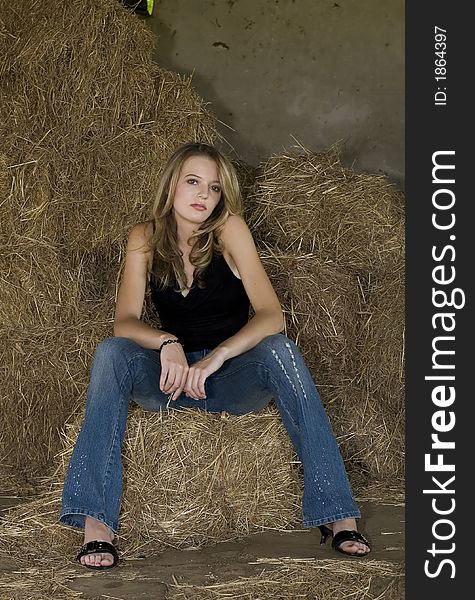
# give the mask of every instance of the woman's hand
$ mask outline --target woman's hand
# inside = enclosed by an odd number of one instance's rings
[[[224,353],[216,349],[189,367],[186,381],[184,389],[186,394],[196,400],[206,398],[205,387],[205,382],[208,376],[215,372],[221,367],[225,360]]]
[[[171,343],[163,346],[160,353],[161,367],[161,374],[159,386],[161,391],[169,395],[172,401],[176,400],[182,392],[188,377],[189,367],[183,348],[180,343]]]

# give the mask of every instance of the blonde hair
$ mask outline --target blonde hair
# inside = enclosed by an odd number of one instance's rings
[[[178,245],[177,227],[173,209],[175,192],[182,168],[187,159],[194,156],[203,156],[213,160],[216,164],[221,191],[220,200],[209,217],[201,224],[192,238],[196,238],[192,246],[189,257],[191,264],[195,266],[195,280],[198,287],[204,287],[203,275],[210,263],[214,253],[223,253],[219,237],[228,216],[242,214],[242,199],[236,172],[230,160],[215,148],[207,144],[189,142],[177,148],[164,167],[155,197],[150,216],[154,223],[154,231],[148,241],[149,248],[153,250],[153,260],[151,274],[155,281],[162,289],[174,285],[177,292],[187,288],[187,283],[182,253]]]

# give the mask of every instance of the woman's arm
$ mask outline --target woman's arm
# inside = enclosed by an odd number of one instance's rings
[[[149,268],[151,260],[151,253],[145,245],[150,233],[151,222],[136,224],[130,231],[126,251],[125,264],[117,297],[114,320],[114,336],[126,337],[136,342],[144,348],[159,348],[162,342],[176,337],[164,331],[156,329],[142,322],[141,317]]]
[[[245,289],[255,314],[236,334],[224,341],[216,347],[215,351],[221,354],[225,360],[243,353],[257,345],[264,337],[283,331],[285,323],[281,305],[259,257],[252,235],[247,225],[242,217],[233,215],[229,217],[223,230],[221,238],[225,248],[232,258],[239,272]]]
[[[123,275],[119,289],[117,298],[114,322],[114,336],[127,337],[145,348],[157,349],[166,339],[177,339],[174,335],[147,325],[141,321],[141,317],[149,268],[151,264],[151,251],[147,250],[145,244],[150,234],[151,223],[140,223],[132,228],[129,234]],[[189,369],[186,357],[182,347],[178,344],[170,344],[163,347],[160,354],[161,364],[160,389],[174,400],[181,394],[187,379]]]

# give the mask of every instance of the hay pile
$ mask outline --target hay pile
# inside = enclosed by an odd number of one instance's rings
[[[38,4],[20,0],[2,11],[0,46],[0,184],[2,215],[0,222],[0,362],[2,366],[2,428],[0,434],[0,474],[22,488],[35,476],[44,473],[59,446],[59,430],[72,412],[82,409],[90,362],[97,342],[112,334],[112,320],[116,288],[127,232],[135,223],[146,219],[161,166],[178,144],[191,140],[214,141],[218,138],[214,120],[192,88],[190,80],[162,70],[151,59],[155,38],[142,22],[115,0],[46,0]]]
[[[164,416],[160,414],[154,417],[140,411],[125,444],[126,463],[124,521],[131,524],[130,542],[140,540],[145,544],[156,540],[175,546],[189,545],[198,546],[212,542],[236,538],[266,528],[287,529],[299,521],[301,501],[301,491],[297,471],[292,466],[297,459],[277,411],[267,410],[257,415],[245,415],[238,417],[212,415],[189,410]]]
[[[401,192],[383,176],[358,173],[341,165],[337,146],[324,153],[314,154],[302,147],[295,152],[272,157],[261,168],[252,202],[253,210],[250,216],[250,226],[256,231],[257,241],[287,252],[302,254],[311,253],[343,267],[365,272],[389,269],[403,261],[404,243],[403,198]]]
[[[168,583],[166,596],[167,600],[227,600],[256,599],[267,600],[297,598],[312,600],[403,600],[405,596],[402,566],[392,562],[374,561],[325,560],[315,561],[283,558],[270,560],[264,559],[257,561],[262,567],[262,571],[259,575],[251,577],[242,577],[227,582],[202,585],[187,583]],[[5,575],[0,582],[0,598],[7,600],[48,600],[52,598],[60,600],[71,600],[84,597],[82,593],[71,590],[65,583],[78,578],[77,570],[71,567],[52,570],[29,568],[18,573]],[[138,585],[152,581],[138,570],[139,569],[116,570],[109,584],[119,586],[122,581],[134,581]]]
[[[286,319],[286,334],[300,346],[307,365],[311,369],[318,369],[328,375],[350,382],[357,376],[353,358],[359,346],[357,323],[359,304],[359,295],[350,274],[341,270],[329,261],[323,261],[315,254],[299,255],[279,253],[267,247],[265,251],[261,250],[260,257],[281,301]]]
[[[50,547],[46,561],[68,560],[77,549],[81,534],[56,525],[65,465],[73,445],[84,406],[90,364],[97,342],[112,334],[112,318],[127,232],[134,223],[145,220],[161,166],[175,146],[187,140],[216,141],[215,123],[187,81],[152,64],[153,35],[115,0],[74,0],[66,5],[58,0],[33,4],[20,0],[5,15],[0,43],[3,58],[0,112],[0,189],[3,214],[0,224],[0,350],[3,416],[0,437],[0,473],[13,488],[25,489],[35,476],[46,474],[61,446],[60,431],[67,420],[75,425],[68,430],[61,468],[43,482],[50,490],[32,502],[11,511],[3,523],[0,550],[7,552],[15,541],[15,558],[28,561]],[[377,485],[401,477],[403,470],[403,273],[403,228],[402,195],[382,177],[358,174],[341,166],[336,149],[325,153],[276,156],[262,166],[245,213],[259,246],[259,251],[287,314],[287,334],[297,341],[320,390],[346,460],[354,473]],[[153,415],[136,410],[130,417],[125,448],[125,490],[120,551],[127,556],[174,547],[201,545],[234,538],[265,527],[286,529],[299,521],[301,491],[293,451],[275,412],[226,419],[193,411]],[[261,596],[280,594],[286,583],[278,577],[262,589],[262,578],[248,584]],[[304,579],[318,590],[320,579],[297,569],[294,580],[305,594]],[[245,191],[256,177],[253,169],[237,163]],[[199,591],[205,598],[241,592],[236,588]],[[143,321],[156,322],[147,294]]]
[[[168,547],[189,547],[236,539],[250,533],[267,529],[291,529],[300,519],[301,489],[298,474],[293,465],[296,458],[289,439],[276,411],[267,409],[259,414],[234,417],[191,410],[170,410],[152,414],[136,408],[130,413],[123,450],[124,462],[124,494],[121,515],[120,548],[124,556],[150,554]],[[81,533],[57,524],[64,476],[79,428],[77,423],[66,431],[60,465],[53,478],[49,480],[50,489],[35,501],[12,508],[3,520],[0,550],[5,551],[13,546],[14,557],[24,563],[44,553],[44,560],[69,561],[81,539]]]
[[[402,481],[404,470],[404,389],[403,366],[404,326],[404,219],[402,194],[383,177],[355,172],[341,165],[338,147],[314,155],[300,146],[297,151],[273,157],[260,168],[248,211],[249,221],[266,268],[287,316],[287,334],[297,341],[321,394],[345,458],[352,468],[367,474],[369,481]]]
[[[404,587],[403,572],[401,566],[394,563],[378,561],[319,560],[278,559],[260,561],[263,566],[273,565],[274,569],[264,569],[262,573],[256,577],[240,578],[230,582],[201,586],[182,584],[172,585],[169,600],[255,600],[287,600],[292,597],[312,600],[404,600]]]
[[[1,38],[2,70],[2,153],[6,156],[14,187],[8,202],[7,231],[13,238],[13,244],[23,237],[81,248],[122,242],[123,230],[135,222],[155,186],[162,161],[178,143],[192,139],[215,140],[216,136],[214,121],[192,88],[190,80],[162,70],[151,60],[154,43],[153,33],[135,16],[114,0],[73,0],[66,5],[59,0],[49,0],[34,4],[21,0],[4,13],[4,34]]]
[[[10,573],[3,573],[0,582],[0,600],[73,600],[84,599],[82,592],[76,592],[67,587],[67,583],[76,575],[72,569],[59,571],[48,569],[48,570],[35,567],[32,567]]]
[[[325,261],[315,254],[276,253],[267,246],[265,251],[261,250],[260,257],[279,298],[286,318],[286,334],[298,344],[304,359],[316,383],[334,432],[338,439],[339,445],[348,467],[362,471],[367,471],[366,465],[359,460],[359,446],[355,438],[355,415],[343,409],[348,406],[353,407],[361,392],[359,384],[362,349],[360,326],[361,314],[361,295],[353,274],[330,261]]]
[[[356,443],[360,454],[364,454],[364,460],[369,470],[380,478],[403,477],[404,473],[405,422],[404,401],[405,288],[404,279],[404,265],[397,271],[389,272],[374,279],[369,284],[365,294],[363,342],[361,356],[361,373],[360,380],[362,388],[361,403],[352,420]]]

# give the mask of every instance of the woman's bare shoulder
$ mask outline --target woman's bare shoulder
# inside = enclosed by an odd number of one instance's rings
[[[140,222],[132,227],[131,232],[134,231],[136,235],[142,235],[147,240],[152,236],[153,232],[153,220],[148,221]]]
[[[148,243],[153,233],[153,221],[148,221],[135,224],[129,231],[127,247],[127,251],[140,251],[144,258],[147,264],[147,270],[149,273],[151,266],[153,253]]]
[[[222,245],[225,251],[229,252],[231,255],[246,247],[250,248],[255,246],[254,240],[251,232],[243,217],[239,215],[230,215],[226,221],[221,232],[220,239]]]
[[[153,221],[146,221],[135,224],[130,230],[128,236],[129,244],[137,245],[141,246],[147,243],[150,239],[153,233]]]
[[[234,240],[238,240],[242,235],[243,233],[250,234],[249,229],[243,217],[239,215],[230,215],[226,220],[222,229],[221,233],[220,238],[222,242],[225,246],[230,243],[232,244]]]

